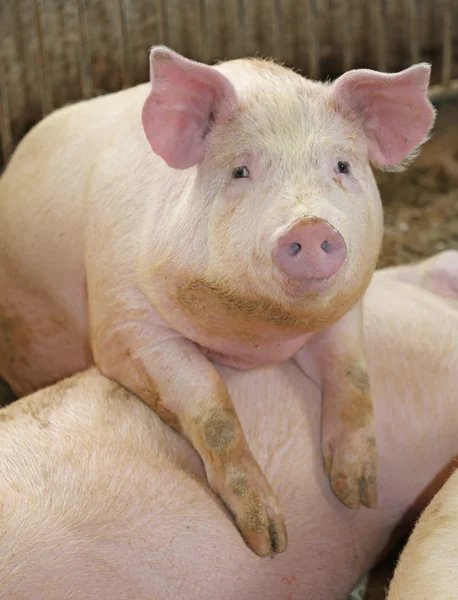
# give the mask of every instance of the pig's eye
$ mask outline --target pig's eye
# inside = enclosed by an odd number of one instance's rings
[[[346,162],[342,161],[338,161],[337,165],[337,169],[339,173],[344,174],[348,174],[350,170],[350,165]]]
[[[250,177],[250,173],[249,169],[245,166],[241,166],[236,168],[235,168],[232,173],[232,177],[235,179],[245,178],[249,178]]]

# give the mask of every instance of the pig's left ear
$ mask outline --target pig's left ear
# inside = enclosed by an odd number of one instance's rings
[[[427,95],[431,66],[422,62],[396,74],[390,74],[364,69],[351,70],[340,77],[332,84],[332,97],[337,106],[359,119],[363,126],[368,144],[370,161],[376,166],[382,169],[402,168],[415,154],[417,150],[427,139],[435,118],[435,111]]]
[[[150,58],[151,92],[145,102],[142,113],[142,120],[144,131],[153,151],[164,159],[171,168],[184,169],[194,166],[202,161],[206,150],[207,136],[214,125],[223,122],[231,117],[236,107],[236,93],[231,83],[222,73],[207,65],[191,61],[163,46],[152,47]]]

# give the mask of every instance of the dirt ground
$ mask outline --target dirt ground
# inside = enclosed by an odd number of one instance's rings
[[[384,206],[385,216],[385,228],[384,243],[378,266],[382,267],[396,264],[413,262],[447,248],[458,248],[458,98],[438,106],[438,114],[433,136],[423,148],[421,154],[404,173],[381,173],[376,175]]]
[[[376,176],[384,205],[385,217],[385,231],[383,247],[378,266],[383,267],[403,263],[413,262],[447,248],[458,249],[458,98],[437,106],[439,111],[433,137],[424,147],[420,155],[404,173],[377,173]],[[372,572],[365,600],[384,600],[386,588],[392,575],[393,565],[399,548]],[[0,406],[7,401],[8,394],[0,379]]]

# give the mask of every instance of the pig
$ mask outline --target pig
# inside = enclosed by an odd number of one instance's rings
[[[446,479],[458,450],[458,399],[456,381],[458,354],[458,252],[445,252],[422,264],[376,272],[364,298],[365,332],[380,454],[378,507],[354,511],[344,506],[330,490],[320,461],[321,388],[312,351],[301,369],[293,359],[277,365],[246,371],[216,365],[228,387],[251,449],[282,504],[289,533],[289,549],[274,560],[254,556],[239,536],[228,511],[207,485],[205,470],[195,449],[135,396],[93,368],[19,400],[0,411],[0,600],[120,599],[193,600],[345,600],[358,579],[377,562],[429,501]],[[245,481],[238,479],[238,489],[243,493]]]
[[[390,585],[387,600],[429,600],[430,598],[447,599],[456,597],[458,588],[458,470],[458,454],[449,466],[452,474],[421,515],[408,541],[401,554]],[[430,260],[425,263],[420,276],[422,285],[449,298],[449,302],[456,308],[458,295],[458,252],[447,252],[439,255],[440,261]],[[452,370],[456,382],[458,378],[458,359],[452,357]],[[411,270],[408,279],[420,279]],[[433,445],[435,451],[440,443],[436,438]],[[435,271],[435,278],[429,276],[432,267]],[[456,323],[454,335],[458,337],[458,328]],[[435,429],[436,437],[440,436],[442,432]],[[442,406],[444,412],[448,410],[446,406]]]
[[[161,45],[150,52],[151,83],[62,108],[39,123],[19,145],[0,183],[0,212],[4,233],[0,241],[0,373],[20,397],[94,365],[105,375],[138,396],[168,424],[190,441],[201,457],[210,486],[230,510],[247,545],[260,556],[287,549],[287,534],[276,496],[252,454],[226,386],[214,364],[245,370],[279,363],[293,357],[300,368],[313,349],[315,377],[323,392],[323,460],[334,493],[349,507],[376,506],[377,444],[363,336],[362,297],[376,265],[382,234],[382,208],[371,165],[386,169],[402,168],[426,141],[436,116],[427,94],[431,66],[421,63],[394,75],[367,70],[350,70],[331,84],[311,81],[271,61],[244,58],[210,66],[194,62]]]
[[[391,582],[387,600],[427,600],[431,598],[446,599],[456,598],[458,587],[458,470],[454,473],[437,494],[422,514],[416,525],[412,534],[402,552]],[[455,470],[458,461],[455,461]]]

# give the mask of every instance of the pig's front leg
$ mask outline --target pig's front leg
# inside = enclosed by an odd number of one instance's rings
[[[201,353],[196,345],[169,329],[151,327],[143,322],[121,325],[99,334],[93,343],[96,364],[105,375],[119,383],[137,395],[167,423],[189,440],[201,457],[210,486],[220,497],[232,513],[239,529],[248,546],[261,557],[273,552],[283,552],[287,545],[286,529],[274,493],[249,448],[226,386],[216,369]]]
[[[322,450],[325,470],[328,476],[333,493],[349,508],[357,508],[363,505],[369,508],[375,507],[377,500],[377,468],[378,458],[373,407],[370,391],[370,384],[364,352],[362,313],[362,304],[360,301],[351,311],[336,323],[314,337],[295,357],[299,366],[304,365],[306,356],[308,365],[315,365],[314,377],[320,382],[322,391]]]

